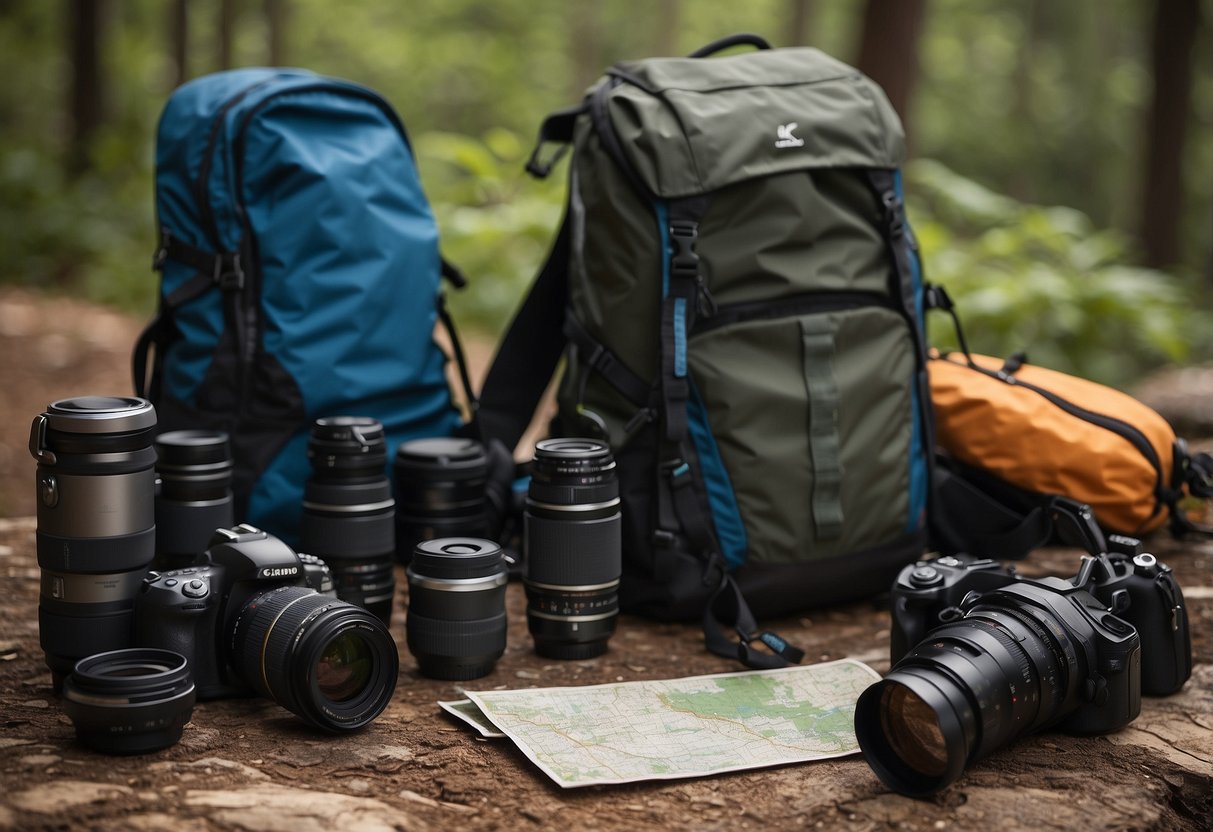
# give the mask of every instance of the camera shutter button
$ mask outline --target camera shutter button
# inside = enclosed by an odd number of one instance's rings
[[[208,588],[205,582],[196,578],[185,583],[182,588],[182,592],[187,596],[193,598],[200,598],[206,596],[208,592]]]
[[[937,569],[931,566],[921,566],[913,569],[909,577],[910,583],[916,587],[928,587],[942,583],[943,577]]]

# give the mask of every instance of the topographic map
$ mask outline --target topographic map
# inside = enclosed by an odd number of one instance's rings
[[[680,778],[843,756],[859,750],[853,734],[853,711],[860,692],[881,677],[859,661],[847,659],[810,666],[673,679],[627,682],[594,686],[466,692],[479,714],[464,703],[443,703],[444,708],[488,735],[495,726],[562,787]]]

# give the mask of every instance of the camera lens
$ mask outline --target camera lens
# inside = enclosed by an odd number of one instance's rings
[[[163,433],[155,441],[156,469],[159,479],[155,500],[156,546],[155,568],[165,570],[187,567],[196,563],[217,528],[231,528],[235,524],[231,485],[233,465],[228,435],[221,431],[183,430]]]
[[[428,677],[450,680],[468,680],[487,675],[504,652],[506,640],[505,594],[508,577],[501,546],[488,540],[469,538],[446,538],[418,543],[408,572],[409,604],[406,626],[408,647],[418,661],[420,672]]]
[[[407,565],[416,546],[421,541],[452,537],[470,537],[483,538],[489,535],[486,489],[488,470],[488,457],[484,446],[475,440],[458,438],[430,438],[400,444],[395,457],[397,559]]]
[[[589,658],[604,653],[618,617],[618,589],[621,570],[621,520],[619,490],[613,457],[608,445],[593,439],[566,438],[545,440],[537,443],[524,517],[527,610],[528,626],[540,656],[561,659]]]
[[[386,447],[383,427],[375,418],[341,416],[315,420],[307,449],[314,472],[305,485],[300,541],[301,550],[321,557],[331,568],[338,597],[371,611],[387,625],[390,621],[395,588],[393,502],[390,483],[386,476]]]
[[[42,574],[39,610],[40,641],[57,690],[79,658],[129,646],[133,600],[155,552],[153,431],[156,423],[155,409],[144,399],[124,397],[82,397],[56,401],[32,421],[29,449],[37,461],[37,555]]]
[[[385,709],[396,686],[399,660],[395,643],[381,620],[362,608],[320,594],[307,587],[286,586],[260,593],[248,602],[237,617],[232,634],[232,666],[257,693],[273,700],[314,726],[335,732],[355,730],[368,724]]]
[[[1062,720],[1083,704],[1093,632],[1080,616],[1065,609],[1074,602],[1045,589],[1023,585],[988,592],[963,618],[936,628],[891,669],[887,676],[860,695],[855,712],[855,733],[866,759],[878,776],[894,790],[914,797],[934,794],[958,778],[971,763],[1021,736]]]
[[[97,751],[113,754],[141,754],[168,748],[180,739],[184,725],[189,721],[195,701],[195,686],[185,656],[168,650],[132,648],[93,655],[79,661],[63,685],[64,708],[74,724],[81,743]]]

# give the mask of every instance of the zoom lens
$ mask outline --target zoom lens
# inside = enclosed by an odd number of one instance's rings
[[[159,479],[155,500],[156,542],[155,568],[161,570],[184,568],[195,564],[217,528],[231,528],[235,523],[231,485],[233,465],[228,434],[219,431],[183,430],[161,434],[155,441],[156,469]]]
[[[386,472],[386,450],[384,429],[377,419],[341,416],[315,420],[307,449],[314,472],[305,484],[300,549],[322,558],[331,568],[338,597],[369,610],[389,625],[395,589],[394,564],[394,502]]]
[[[472,538],[446,538],[418,543],[408,571],[409,605],[406,627],[408,647],[417,660],[421,673],[432,678],[451,680],[469,680],[488,674],[505,651],[507,626],[505,607],[505,594],[508,578],[505,560],[500,546],[492,541]]]
[[[79,742],[92,749],[108,754],[141,754],[168,748],[180,739],[184,725],[189,721],[195,701],[195,686],[186,657],[168,650],[133,648],[93,655],[79,661],[63,686],[64,708],[75,726]]]
[[[130,646],[133,601],[155,552],[153,431],[157,421],[153,406],[144,399],[121,397],[82,397],[56,401],[32,421],[29,449],[37,461],[37,556],[42,573],[39,618],[40,641],[57,691],[79,658]]]
[[[591,439],[565,438],[544,440],[537,444],[524,516],[527,611],[528,626],[540,656],[559,659],[589,658],[604,653],[618,617],[618,589],[621,572],[621,521],[619,489],[613,456],[607,444]]]
[[[475,440],[458,438],[430,438],[400,444],[395,457],[396,509],[396,542],[397,560],[407,565],[418,542],[451,537],[485,538],[490,534],[486,498],[486,488],[489,460],[484,446]]]
[[[337,732],[359,729],[377,717],[389,703],[397,681],[398,661],[396,644],[381,620],[362,608],[319,594],[308,587],[286,586],[267,591],[249,600],[236,619],[231,638],[232,665],[246,684],[316,727]]]
[[[1080,626],[1063,613],[1067,598],[1055,605],[1042,596],[1040,604],[1024,601],[1047,590],[1021,587],[989,593],[961,619],[938,627],[898,662],[884,679],[868,688],[858,699],[855,714],[855,733],[866,759],[878,776],[894,790],[914,797],[935,794],[958,778],[974,761],[1028,733],[1061,721],[1082,703],[1081,689],[1092,645]]]

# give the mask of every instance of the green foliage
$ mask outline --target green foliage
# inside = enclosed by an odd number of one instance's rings
[[[456,134],[433,132],[420,135],[415,142],[420,167],[438,219],[444,256],[460,268],[470,280],[467,290],[450,292],[451,307],[456,318],[494,338],[503,331],[533,276],[543,262],[560,220],[563,188],[558,175],[541,184],[527,178],[522,169],[530,148],[515,134],[500,128],[488,131],[482,140]]]
[[[1073,0],[1067,4],[1005,0],[930,0],[919,48],[921,69],[910,119],[912,153],[966,174],[967,180],[923,161],[907,174],[929,274],[959,295],[974,344],[994,353],[1027,346],[1036,360],[1108,379],[1125,379],[1161,362],[1209,356],[1213,326],[1198,327],[1199,310],[1211,307],[1191,278],[1210,267],[1213,191],[1213,0],[1201,0],[1206,22],[1194,55],[1193,103],[1186,152],[1185,273],[1179,279],[1133,268],[1134,252],[1118,232],[1131,232],[1138,220],[1143,130],[1150,93],[1148,30],[1153,7],[1133,0]],[[564,177],[540,184],[524,177],[522,163],[542,116],[573,101],[611,63],[653,54],[683,54],[733,31],[755,31],[788,46],[794,2],[757,0],[748,3],[522,0],[416,2],[288,0],[287,58],[290,63],[367,84],[385,94],[408,124],[442,231],[444,253],[473,280],[469,291],[451,294],[457,318],[499,333],[546,254],[560,216]],[[90,148],[91,170],[77,179],[65,175],[69,70],[64,3],[33,0],[0,1],[0,280],[72,292],[146,313],[153,302],[152,146],[156,118],[171,88],[167,5],[159,0],[115,0],[102,50],[109,120]],[[853,60],[865,4],[809,2],[808,42],[845,60]],[[216,69],[218,0],[189,3],[190,70],[196,76]],[[267,61],[267,31],[260,3],[237,3],[235,64],[251,67]]]
[[[1035,363],[1113,384],[1124,384],[1159,364],[1191,360],[1195,353],[1208,353],[1207,313],[1194,303],[1194,292],[1184,282],[1165,273],[1129,265],[1127,241],[1117,232],[1097,229],[1085,214],[1070,208],[1027,205],[989,190],[933,161],[921,160],[908,165],[905,173],[910,197],[910,216],[924,257],[928,280],[944,285],[956,303],[971,350],[1001,356],[1023,349]],[[932,343],[945,350],[958,347],[951,325],[943,313],[934,313]]]

